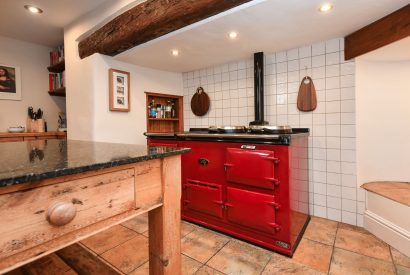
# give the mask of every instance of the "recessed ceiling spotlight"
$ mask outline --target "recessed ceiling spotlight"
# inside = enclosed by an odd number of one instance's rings
[[[172,55],[174,56],[178,56],[179,55],[179,51],[177,49],[173,49],[175,50],[172,50]]]
[[[238,33],[234,31],[233,31],[229,33],[229,38],[232,39],[236,39],[238,35]]]
[[[27,10],[32,13],[39,14],[43,13],[43,10],[37,7],[30,5],[26,5],[23,7]]]
[[[325,3],[321,5],[319,9],[320,12],[324,13],[328,12],[333,9],[333,5],[332,5],[328,3]]]

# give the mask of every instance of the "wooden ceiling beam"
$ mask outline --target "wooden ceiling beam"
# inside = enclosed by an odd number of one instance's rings
[[[399,40],[410,36],[410,3],[402,8],[380,19],[345,37],[345,61],[359,56]]]
[[[140,4],[120,15],[102,27],[80,42],[78,46],[80,58],[84,58],[95,53],[100,53],[106,55],[113,56],[139,45],[212,16],[220,13],[252,0],[148,0]]]

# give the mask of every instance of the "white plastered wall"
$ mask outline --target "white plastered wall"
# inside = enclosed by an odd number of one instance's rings
[[[67,93],[68,139],[101,141],[119,143],[145,144],[143,133],[146,129],[145,91],[177,94],[182,96],[182,74],[155,70],[117,61],[110,57],[96,54],[81,60],[78,54],[78,38],[96,28],[109,19],[141,1],[122,0],[107,4],[80,19],[65,28],[64,34],[66,57]],[[108,68],[113,68],[130,72],[131,84],[131,111],[127,113],[109,112],[108,89]]]

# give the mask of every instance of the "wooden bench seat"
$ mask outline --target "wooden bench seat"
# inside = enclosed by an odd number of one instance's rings
[[[379,182],[371,182],[363,184],[361,187],[370,192],[375,193],[379,195],[405,205],[410,206],[410,183],[406,182],[381,181]]]

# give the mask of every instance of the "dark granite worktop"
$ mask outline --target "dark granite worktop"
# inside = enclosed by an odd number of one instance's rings
[[[190,151],[190,149],[184,148],[156,147],[145,146],[82,141],[66,140],[37,140],[25,142],[6,142],[0,143],[0,187],[50,178],[106,168],[160,158],[168,156],[182,154]]]

